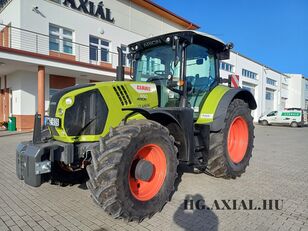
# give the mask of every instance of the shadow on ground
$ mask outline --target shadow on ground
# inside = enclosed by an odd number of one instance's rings
[[[205,203],[203,196],[199,194],[193,195],[187,195],[174,214],[173,219],[176,224],[182,228],[186,230],[209,230],[214,231],[218,230],[218,218],[216,214],[212,210],[208,209],[208,207]]]
[[[180,227],[186,230],[209,230],[214,231],[218,230],[218,218],[216,214],[205,204],[205,200],[201,194],[196,194],[194,195],[186,195],[182,202],[179,206],[174,214],[173,219],[176,224]],[[182,175],[186,173],[196,173],[193,168],[185,166],[180,165],[178,169],[179,176],[176,183],[176,190],[180,182]]]
[[[77,185],[78,185],[78,188],[85,190],[87,190],[86,181],[89,179],[86,170],[84,169],[78,171],[72,172],[67,171],[56,165],[53,167],[55,168],[52,174],[51,184],[63,186],[62,187]]]

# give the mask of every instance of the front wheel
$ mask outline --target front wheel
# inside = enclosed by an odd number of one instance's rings
[[[224,124],[224,128],[218,132],[210,134],[210,148],[207,163],[207,172],[216,177],[231,178],[235,178],[241,176],[241,174],[245,172],[246,167],[249,165],[249,161],[252,155],[254,136],[254,130],[253,119],[251,115],[251,111],[248,106],[249,105],[242,100],[236,99],[231,102],[228,108]]]
[[[175,183],[177,176],[177,149],[174,144],[174,138],[170,136],[167,128],[153,121],[145,120],[131,121],[124,125],[121,125],[111,132],[108,137],[104,140],[103,150],[97,153],[92,155],[92,164],[87,167],[90,180],[86,183],[95,202],[100,206],[109,214],[116,218],[122,218],[129,221],[142,221],[145,217],[150,217],[161,210],[167,201],[170,200],[172,195],[175,190]]]

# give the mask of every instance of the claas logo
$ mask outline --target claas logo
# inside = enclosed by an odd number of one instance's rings
[[[137,86],[137,90],[149,91],[150,92],[151,91],[151,87],[150,86],[138,85]]]

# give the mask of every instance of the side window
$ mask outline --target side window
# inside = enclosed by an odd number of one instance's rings
[[[276,116],[277,115],[277,111],[272,111],[274,112],[270,112],[269,114],[266,115],[269,117]]]
[[[199,111],[199,105],[205,93],[209,91],[211,85],[215,79],[215,60],[214,55],[210,53],[210,52],[207,48],[194,44],[187,47],[186,77],[188,89],[188,93],[190,105],[195,111]]]

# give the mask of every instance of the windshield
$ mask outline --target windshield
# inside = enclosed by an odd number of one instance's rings
[[[174,64],[175,53],[170,45],[164,45],[166,46],[155,47],[145,50],[142,54],[140,58],[137,62],[135,67],[136,69],[135,75],[134,77],[136,81],[150,81],[153,77],[157,77],[161,79],[167,79],[168,75],[171,75],[176,78],[179,78],[179,74],[180,64],[178,64],[175,69]]]
[[[179,84],[174,87],[170,87],[170,82],[176,83],[180,83],[183,77],[180,74],[181,63],[178,63],[176,67],[174,67],[175,56],[175,52],[170,45],[163,45],[147,49],[142,51],[134,66],[135,73],[134,77],[135,81],[150,82],[154,82],[157,86],[159,97],[159,105],[162,107],[170,107],[179,105],[181,95],[180,94],[183,89]],[[188,107],[192,107],[198,116],[200,104],[205,96],[209,91],[216,78],[216,74],[215,55],[210,49],[196,44],[191,44],[186,47],[186,58],[185,63],[187,91]]]

